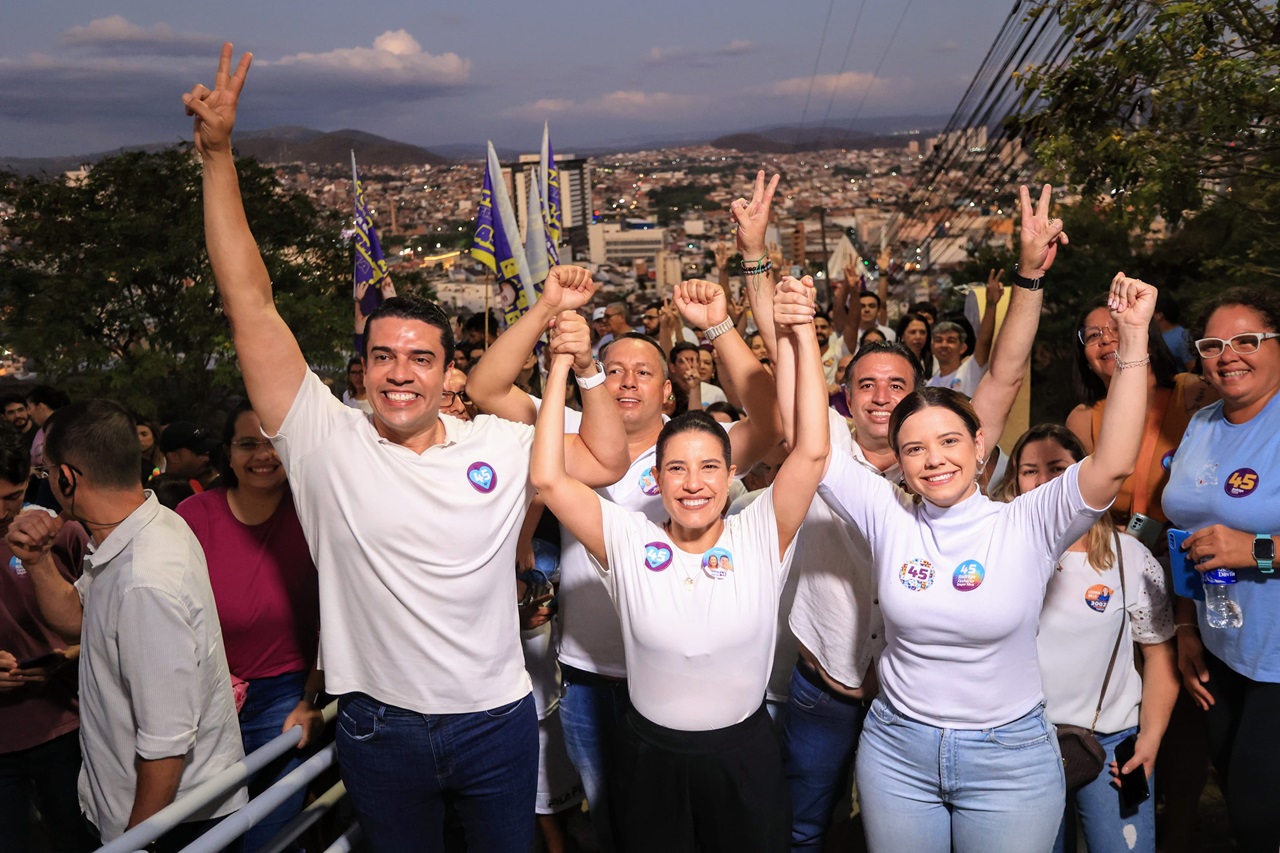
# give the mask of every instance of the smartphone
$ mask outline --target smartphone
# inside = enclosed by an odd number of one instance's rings
[[[1137,539],[1149,550],[1154,550],[1159,540],[1163,524],[1150,517],[1140,513],[1134,513],[1127,526],[1126,531]]]
[[[51,652],[46,654],[18,662],[17,669],[23,669],[43,668],[62,661],[62,654],[57,652]]]
[[[1140,765],[1128,773],[1122,773],[1119,778],[1122,811],[1131,812],[1150,797],[1150,790],[1144,766]],[[1134,757],[1137,735],[1131,735],[1117,744],[1114,755],[1119,769]]]
[[[1203,581],[1201,575],[1195,568],[1189,554],[1182,549],[1183,542],[1190,535],[1189,531],[1174,528],[1170,528],[1167,533],[1170,566],[1175,592],[1181,596],[1198,600],[1204,600]]]

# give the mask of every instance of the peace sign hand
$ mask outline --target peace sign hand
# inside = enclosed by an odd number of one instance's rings
[[[757,173],[751,200],[740,198],[731,203],[730,211],[737,224],[737,245],[745,260],[753,261],[767,255],[766,234],[772,201],[781,175],[775,174],[766,185],[764,169]]]
[[[1066,245],[1070,242],[1064,230],[1062,219],[1050,219],[1048,215],[1052,190],[1051,184],[1044,184],[1038,201],[1033,208],[1029,190],[1024,184],[1020,188],[1021,228],[1020,242],[1021,248],[1018,272],[1021,276],[1032,279],[1041,278],[1053,265],[1059,245]]]
[[[243,53],[235,72],[231,74],[232,43],[223,43],[215,81],[215,88],[211,91],[202,84],[197,84],[189,93],[182,95],[187,116],[194,116],[194,139],[196,147],[202,156],[207,157],[212,154],[230,150],[230,135],[234,125],[239,96],[244,84],[252,59],[252,53]]]

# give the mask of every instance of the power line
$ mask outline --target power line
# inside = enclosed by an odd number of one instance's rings
[[[835,0],[830,0],[823,27],[812,73],[805,101],[799,126],[797,130],[795,143],[797,147],[803,130],[819,66],[824,43],[834,6]]]

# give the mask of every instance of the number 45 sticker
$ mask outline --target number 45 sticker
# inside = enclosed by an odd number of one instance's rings
[[[1224,490],[1227,495],[1234,498],[1240,498],[1252,494],[1258,486],[1258,473],[1251,468],[1241,468],[1231,473],[1226,479],[1224,486]]]

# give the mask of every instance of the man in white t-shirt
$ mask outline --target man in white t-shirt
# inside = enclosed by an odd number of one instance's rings
[[[569,753],[582,779],[601,850],[614,850],[605,773],[613,753],[617,722],[629,705],[621,628],[617,614],[583,546],[562,526],[561,583],[558,594],[562,631],[559,659],[564,683],[560,711]],[[656,441],[663,425],[662,402],[671,391],[665,355],[656,340],[634,332],[616,340],[602,352],[605,387],[622,415],[630,466],[625,475],[597,492],[626,510],[643,511],[658,524],[666,519],[654,471]],[[720,360],[722,378],[738,390],[747,416],[729,431],[733,458],[743,471],[776,445],[781,435],[772,380],[728,320],[726,296],[719,286],[708,282],[682,283],[675,299],[686,322],[706,330]],[[484,361],[471,375],[467,391],[480,409],[532,424],[536,418],[535,402],[513,385],[518,369],[541,330],[524,317],[498,339]]]
[[[1004,290],[1000,280],[1003,272],[991,271],[985,290],[986,303],[975,341],[973,354],[966,358],[964,354],[967,348],[968,334],[962,325],[944,319],[932,328],[932,352],[938,366],[927,386],[949,388],[972,398],[987,369],[995,332],[996,313]]]
[[[205,223],[209,255],[250,399],[287,470],[298,514],[321,578],[321,662],[330,692],[340,695],[336,753],[364,835],[377,852],[441,848],[446,802],[455,804],[469,842],[480,850],[523,850],[532,847],[538,741],[536,713],[520,647],[513,571],[518,531],[533,494],[527,477],[532,428],[486,416],[465,422],[439,412],[454,340],[449,320],[432,302],[391,298],[369,316],[364,330],[366,386],[373,410],[368,416],[340,404],[309,369],[295,338],[275,308],[270,281],[241,204],[230,136],[250,57],[245,55],[232,75],[230,44],[223,46],[214,92],[199,85],[183,99],[195,121],[195,142],[203,163]],[[612,482],[625,467],[621,421],[603,391],[586,391],[580,436],[566,440],[566,459],[592,482]],[[570,293],[583,303],[591,291],[589,272],[558,266],[549,275],[543,297],[530,311],[544,327]]]

